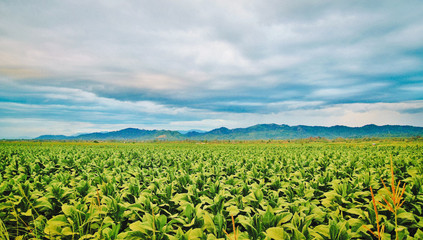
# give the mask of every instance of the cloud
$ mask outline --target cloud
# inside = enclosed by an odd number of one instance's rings
[[[415,116],[420,116],[420,107],[409,107],[410,103],[422,101],[423,29],[423,2],[415,0],[404,3],[396,1],[292,1],[164,1],[126,1],[114,2],[102,1],[78,2],[66,1],[48,1],[35,4],[21,4],[11,1],[0,2],[0,14],[3,20],[0,24],[0,110],[9,117],[95,124],[118,124],[120,120],[127,124],[144,124],[141,126],[184,126],[189,123],[207,128],[224,123],[234,127],[262,121],[281,123],[314,123],[353,124],[386,122],[423,125]],[[350,108],[360,106],[354,104],[365,104],[371,111],[351,110],[349,121],[330,112],[340,106]],[[384,120],[377,117],[382,114],[393,116]],[[405,104],[408,108],[401,110],[393,107]],[[386,109],[380,110],[381,104],[389,104]]]
[[[388,124],[421,126],[420,122],[423,117],[423,101],[411,101],[413,102],[362,104],[364,103],[339,104],[328,106],[323,105],[319,102],[283,102],[275,104],[281,110],[270,113],[242,112],[228,112],[224,113],[215,111],[203,112],[197,112],[186,109],[181,112],[174,112],[175,116],[163,115],[161,111],[154,113],[148,111],[149,106],[153,111],[157,110],[155,105],[147,103],[141,103],[128,106],[124,109],[103,110],[96,108],[88,108],[79,110],[75,107],[29,105],[7,104],[0,106],[0,112],[7,118],[0,118],[0,132],[2,132],[2,138],[32,138],[44,134],[63,134],[70,135],[89,132],[118,130],[128,127],[137,127],[143,129],[159,129],[182,130],[198,129],[209,130],[224,126],[230,128],[246,127],[262,123],[274,123],[294,125],[309,125],[330,126],[334,125],[361,126],[371,123],[382,125]],[[7,113],[14,109],[18,109],[22,112],[13,111],[14,115]],[[124,105],[117,104],[116,107]],[[77,114],[85,114],[83,116]]]

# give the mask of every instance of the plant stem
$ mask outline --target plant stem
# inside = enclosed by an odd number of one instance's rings
[[[398,233],[398,227],[397,212],[397,208],[395,208],[395,213],[394,211],[395,217],[395,226],[396,240],[400,239],[399,238]]]

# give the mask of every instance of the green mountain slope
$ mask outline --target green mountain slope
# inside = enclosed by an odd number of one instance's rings
[[[194,140],[248,140],[271,139],[297,139],[313,137],[322,137],[332,139],[340,137],[343,138],[383,137],[402,137],[423,136],[423,127],[391,125],[380,126],[374,125],[366,125],[362,127],[332,126],[333,127],[313,126],[308,126],[302,125],[294,126],[271,124],[260,124],[245,128],[230,129],[223,127],[206,132],[201,133],[197,132],[190,132],[183,134],[177,131],[165,130],[144,130],[133,128],[129,128],[116,131],[97,133],[82,134],[77,136],[49,135],[45,135],[35,138],[37,140],[183,140],[187,139]]]

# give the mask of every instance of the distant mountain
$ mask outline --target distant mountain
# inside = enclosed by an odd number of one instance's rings
[[[156,139],[167,140],[179,140],[184,139],[183,135],[177,131],[161,130],[144,130],[133,128],[128,128],[117,131],[105,132],[98,132],[78,135],[76,136],[50,135],[43,135],[34,139],[41,140],[152,140]]]
[[[297,139],[313,137],[321,137],[331,139],[340,137],[343,138],[383,137],[402,137],[423,136],[423,127],[391,125],[378,126],[373,124],[360,127],[335,126],[329,127],[300,125],[294,126],[271,124],[260,124],[249,127],[230,129],[223,127],[206,132],[191,131],[184,133],[178,131],[164,130],[145,130],[134,128],[128,128],[117,131],[89,133],[75,136],[53,135],[43,135],[34,139],[39,140],[183,140],[187,139],[194,140],[248,140],[271,139]]]
[[[44,135],[40,136],[34,139],[41,140],[65,140],[69,138],[70,138],[70,137],[63,135]]]
[[[189,130],[178,130],[178,132],[182,134],[186,134],[192,132],[201,133],[205,133],[206,131],[196,129],[193,129]]]

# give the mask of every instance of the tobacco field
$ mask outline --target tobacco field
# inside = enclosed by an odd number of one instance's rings
[[[406,139],[402,140],[380,140],[376,142],[359,140],[321,142],[317,141],[195,142],[149,142],[145,143],[101,142],[0,142],[0,239],[184,239],[188,240],[199,239],[277,239],[423,239],[423,141]]]

